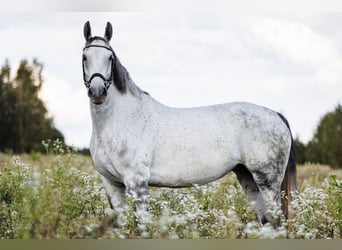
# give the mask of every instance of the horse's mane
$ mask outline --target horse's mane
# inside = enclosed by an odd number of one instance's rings
[[[118,58],[114,52],[113,74],[113,80],[114,84],[118,90],[119,92],[123,94],[127,92],[127,90],[132,94],[137,97],[140,97],[141,94],[146,94],[146,92],[142,91],[134,82],[131,78],[127,69],[123,66]]]

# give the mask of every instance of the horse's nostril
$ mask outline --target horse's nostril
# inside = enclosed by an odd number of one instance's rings
[[[88,97],[93,97],[94,95],[92,88],[89,88],[88,91]]]
[[[107,92],[106,88],[103,88],[102,95],[103,96],[107,96]]]

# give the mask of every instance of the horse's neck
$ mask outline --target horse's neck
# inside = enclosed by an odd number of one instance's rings
[[[113,85],[109,87],[105,101],[101,105],[97,105],[90,102],[90,109],[92,121],[93,129],[99,129],[103,130],[103,125],[104,127],[109,120],[110,120],[113,115],[114,111],[113,108],[116,104],[117,100],[114,100],[118,98],[119,93],[115,93],[118,92],[114,90],[115,86]]]
[[[141,95],[145,95],[142,92],[137,95],[128,90],[126,93],[120,93],[113,84],[108,90],[108,94],[106,98],[104,103],[100,105],[90,104],[91,115],[92,119],[93,132],[99,135],[101,132],[105,132],[107,128],[113,129],[113,127],[122,131],[126,130],[120,126],[126,126],[126,120],[128,123],[128,119],[133,114],[141,111],[143,105],[143,101]]]

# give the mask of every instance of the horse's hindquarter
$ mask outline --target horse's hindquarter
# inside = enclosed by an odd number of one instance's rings
[[[195,184],[204,184],[217,179],[231,170],[239,163],[247,164],[258,159],[266,159],[270,150],[278,144],[283,143],[286,149],[290,139],[288,130],[276,113],[263,107],[245,103],[232,103],[191,109],[171,109],[163,114],[159,129],[156,138],[156,142],[150,180],[151,185],[170,186],[187,186]]]

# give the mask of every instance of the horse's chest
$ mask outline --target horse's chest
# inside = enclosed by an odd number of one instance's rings
[[[134,161],[132,158],[133,155],[131,151],[128,147],[126,141],[118,140],[101,140],[100,142],[96,140],[96,144],[94,146],[94,150],[93,158],[96,170],[102,175],[108,177],[115,178],[118,180],[122,180],[126,170],[127,166]]]
[[[101,148],[97,148],[93,154],[92,155],[92,156],[96,170],[102,175],[108,177],[118,177],[114,167],[110,160],[110,158],[108,154],[105,150]]]

